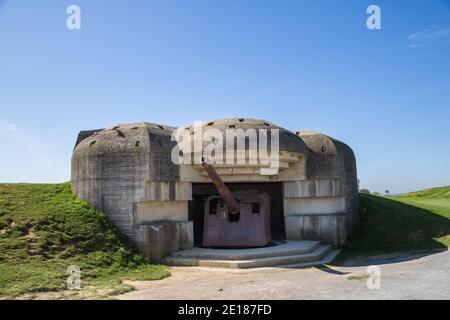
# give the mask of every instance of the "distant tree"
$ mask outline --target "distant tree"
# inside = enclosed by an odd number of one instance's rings
[[[359,192],[362,193],[370,194],[370,191],[368,189],[364,188],[362,189],[360,189]]]
[[[371,194],[378,196],[382,195],[378,192],[374,192]]]
[[[385,194],[388,195],[389,195],[389,190],[385,190]]]

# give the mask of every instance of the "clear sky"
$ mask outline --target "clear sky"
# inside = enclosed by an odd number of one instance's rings
[[[397,193],[450,184],[450,2],[443,0],[401,1],[361,0],[319,1],[207,0],[109,1],[76,0],[70,1],[0,0],[0,182],[61,182],[70,180],[70,157],[78,130],[100,128],[126,122],[143,121],[172,125],[190,124],[194,121],[230,117],[248,117],[266,119],[290,130],[315,129],[345,142],[355,151],[361,185],[373,191]],[[370,4],[380,5],[382,30],[370,30],[366,28],[367,8]],[[81,30],[68,30],[66,9],[71,3],[81,7]]]

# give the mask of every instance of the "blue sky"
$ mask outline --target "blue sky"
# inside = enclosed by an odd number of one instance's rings
[[[83,0],[63,1],[0,0],[0,182],[61,182],[70,180],[70,157],[78,130],[107,127],[118,123],[143,121],[174,125],[190,124],[194,121],[230,117],[249,117],[265,119],[292,130],[311,129],[321,131],[349,144],[356,153],[361,185],[375,191],[396,193],[450,184],[450,124],[450,2],[444,0],[424,1],[365,1],[361,0],[321,1],[200,0],[122,1]],[[80,5],[82,30],[66,29],[66,8],[72,4]],[[382,13],[382,30],[367,30],[367,7],[371,4],[379,5]]]

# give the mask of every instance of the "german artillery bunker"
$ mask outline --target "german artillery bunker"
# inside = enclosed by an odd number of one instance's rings
[[[346,144],[318,132],[308,131],[290,131],[263,120],[237,118],[211,121],[178,128],[150,123],[121,124],[110,128],[80,132],[73,152],[71,176],[73,193],[107,215],[108,219],[142,251],[151,261],[177,264],[188,265],[200,265],[198,258],[203,254],[210,260],[221,261],[221,256],[236,260],[243,257],[242,266],[259,265],[250,261],[258,249],[249,247],[264,246],[268,252],[264,253],[267,264],[274,264],[273,247],[292,248],[292,255],[287,252],[282,255],[293,257],[300,252],[312,254],[321,248],[320,258],[333,248],[338,248],[345,244],[346,238],[357,219],[358,207],[356,161],[353,151]],[[275,171],[272,164],[253,159],[263,150],[261,142],[272,139],[266,143],[270,155],[277,154]],[[193,145],[200,139],[200,147],[180,149],[181,141],[175,137],[176,131],[185,134],[183,144]],[[228,136],[230,130],[244,132],[244,142],[239,148],[238,135]],[[229,158],[228,147],[238,145]],[[212,142],[215,148],[204,158]],[[242,158],[238,163],[227,160],[235,160],[239,153]],[[174,153],[178,154],[183,160],[174,161]],[[301,261],[293,259],[282,260],[286,263]],[[249,133],[256,133],[254,144]],[[277,146],[272,145],[276,136]]]

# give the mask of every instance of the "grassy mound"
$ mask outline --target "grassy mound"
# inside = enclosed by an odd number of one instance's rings
[[[403,199],[401,198],[408,199],[450,199],[450,186],[445,186],[447,187],[442,187],[432,188],[414,192],[408,193],[400,196],[397,198]]]
[[[425,190],[396,197],[381,197],[360,193],[360,214],[358,222],[348,239],[347,244],[337,261],[354,257],[397,252],[410,252],[426,250],[445,249],[450,245],[450,198],[448,194],[450,187],[445,187]]]
[[[106,295],[131,290],[131,287],[121,284],[122,278],[147,280],[160,279],[169,275],[164,267],[149,264],[142,255],[119,236],[119,232],[106,220],[104,214],[92,208],[72,195],[69,183],[53,185],[23,184],[0,184],[0,296],[12,297],[26,293],[61,290],[66,289],[66,282],[68,277],[67,268],[72,265],[80,266],[82,287],[87,288],[101,289]]]

